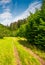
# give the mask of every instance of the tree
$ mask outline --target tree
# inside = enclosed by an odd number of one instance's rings
[[[41,11],[41,16],[45,22],[45,0],[42,0],[42,4]]]
[[[34,14],[32,14],[28,17],[27,21],[28,21],[28,24],[26,25],[26,33],[25,34],[26,34],[26,37],[27,39],[31,44],[39,44],[39,45],[42,45],[45,46],[45,21],[43,20],[43,17],[41,17],[41,11],[40,10],[35,12]],[[43,15],[42,16],[43,16]]]

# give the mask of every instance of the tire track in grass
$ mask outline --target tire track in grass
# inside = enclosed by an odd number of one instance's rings
[[[45,61],[33,52],[31,52],[33,51],[28,48],[23,46],[23,48],[25,48],[27,52],[28,52],[33,56],[39,60],[41,65],[45,65]]]
[[[27,51],[23,46],[24,45],[22,45],[18,42],[18,38],[13,38],[14,43],[18,51],[20,59],[21,59],[21,62],[25,62],[21,64],[24,65],[41,65],[37,59],[38,58],[36,58],[33,56],[28,52]],[[29,62],[28,63],[28,61],[29,61]]]
[[[40,57],[36,54],[29,48],[26,47],[22,45],[23,48],[34,57],[38,59],[39,60],[41,65],[45,65],[45,61]]]
[[[14,44],[13,38],[12,40],[13,46],[14,56],[16,60],[16,65],[22,65],[19,57],[18,52]]]

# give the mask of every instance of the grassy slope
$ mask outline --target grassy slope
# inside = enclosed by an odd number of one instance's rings
[[[0,39],[0,65],[15,65],[14,62],[13,49],[12,39],[10,37],[8,38]]]
[[[22,41],[26,39],[22,38],[16,38],[6,37],[8,38],[0,39],[0,65],[17,65],[16,62],[16,58],[14,58],[14,53],[13,48],[15,46],[16,47],[19,54],[19,55],[22,65],[40,65],[39,61],[36,59],[30,54],[26,51],[21,44],[23,43],[25,44],[28,43],[24,41],[24,42]],[[19,39],[22,43],[20,44]],[[13,45],[14,45],[14,46],[13,46]]]

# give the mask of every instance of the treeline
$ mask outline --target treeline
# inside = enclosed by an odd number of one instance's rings
[[[10,26],[5,26],[1,24],[0,25],[0,38],[7,37],[15,37],[16,36],[16,32],[20,27],[22,25],[26,23],[26,19],[22,20],[19,20],[16,22],[10,24]]]
[[[3,26],[5,25],[0,24],[0,38],[6,37],[7,36],[11,36],[11,31],[8,26]]]
[[[26,37],[28,41],[32,44],[39,44],[43,46],[45,46],[45,0],[43,0],[42,5],[40,10],[37,9],[35,13],[34,14],[30,13],[30,16],[26,19],[27,23],[23,25],[17,30],[16,35],[17,36]]]
[[[16,29],[20,28],[21,25],[26,24],[26,19],[22,20],[19,20],[16,22],[10,24],[10,30],[18,30]]]
[[[16,36],[24,37],[27,38],[27,39],[31,44],[40,44],[42,45],[45,46],[45,0],[42,0],[42,5],[40,10],[36,9],[36,12],[34,14],[30,13],[30,16],[29,16],[25,19],[24,20],[18,20],[18,22],[11,23],[9,27],[7,26],[7,27],[5,27],[5,29],[3,29],[3,31],[1,32],[2,35],[4,36],[14,36],[15,37]],[[4,33],[5,35],[3,35]],[[2,29],[2,28],[0,27]],[[4,28],[4,27],[3,27]],[[1,31],[1,30],[0,31]]]

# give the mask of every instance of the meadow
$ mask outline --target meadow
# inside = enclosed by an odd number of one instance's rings
[[[25,38],[20,38],[20,37],[4,37],[3,39],[0,39],[0,65],[41,65],[41,62],[38,60],[39,59],[32,55],[31,53],[28,52],[28,49],[26,49],[27,48],[26,46],[22,45],[21,40],[22,42],[25,41],[23,44],[27,43],[27,40]],[[41,52],[39,52],[39,56]],[[41,56],[44,56],[42,55],[43,53],[42,53]],[[28,47],[29,49],[31,49]],[[38,52],[38,50],[37,51]],[[44,53],[45,54],[45,52]],[[29,45],[28,45],[29,46]],[[26,47],[26,48],[25,47]],[[45,57],[44,58],[45,58]]]
[[[0,39],[0,65],[14,65],[14,59],[13,48],[12,39],[10,38],[2,38],[4,39]]]

